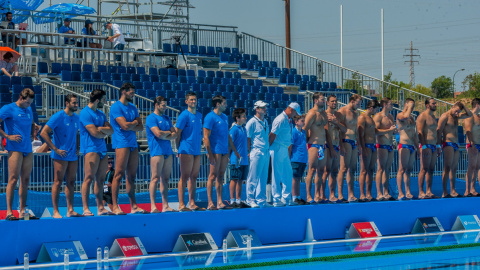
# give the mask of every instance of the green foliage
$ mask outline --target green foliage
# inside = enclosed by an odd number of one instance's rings
[[[467,89],[458,97],[466,98],[470,98],[479,97],[480,95],[480,73],[475,72],[474,74],[470,74],[466,76],[465,80],[462,83],[464,89]]]
[[[434,97],[439,98],[446,98],[453,97],[453,84],[452,79],[443,75],[434,79],[432,82],[431,87]]]

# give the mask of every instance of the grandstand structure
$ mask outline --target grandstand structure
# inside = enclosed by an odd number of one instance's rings
[[[54,33],[45,33],[42,27],[36,27],[30,17],[28,21],[32,27],[27,44],[20,45],[18,49],[22,55],[19,64],[22,77],[0,77],[0,106],[16,100],[19,91],[26,87],[32,88],[36,96],[34,105],[35,121],[40,124],[46,123],[50,116],[64,107],[63,96],[70,93],[78,94],[81,108],[87,105],[89,92],[96,88],[107,91],[107,104],[104,109],[107,116],[110,105],[118,99],[118,89],[126,81],[132,82],[136,88],[135,104],[144,120],[153,110],[153,99],[160,94],[168,99],[168,115],[174,123],[180,111],[185,109],[185,92],[192,91],[197,94],[199,111],[205,116],[211,109],[210,100],[212,96],[221,95],[226,96],[228,108],[225,114],[233,121],[231,114],[234,108],[247,108],[247,117],[253,116],[253,103],[257,100],[264,100],[270,104],[267,119],[270,123],[291,102],[298,102],[304,112],[311,108],[311,97],[314,91],[320,91],[327,95],[336,94],[340,105],[346,104],[352,93],[361,94],[365,100],[391,98],[395,105],[394,115],[402,110],[405,98],[413,98],[417,103],[416,116],[424,107],[424,101],[430,97],[399,86],[285,47],[247,33],[237,31],[236,27],[215,25],[185,24],[180,27],[183,33],[180,44],[169,37],[174,33],[178,33],[178,26],[153,24],[149,21],[136,18],[125,20],[109,17],[86,17],[96,21],[112,20],[122,27],[124,34],[128,31],[139,37],[149,37],[140,42],[142,46],[130,45],[123,51],[83,48],[59,44],[65,35]],[[52,162],[47,155],[38,153],[35,157],[31,189],[41,191],[48,191],[53,177]],[[137,180],[141,191],[147,190],[150,172],[145,130],[137,135],[141,151]],[[197,185],[204,186],[208,175],[208,162],[203,162]],[[178,162],[175,158],[170,187],[176,187],[179,176]],[[4,189],[8,179],[5,157],[1,162],[2,178],[0,190]],[[453,105],[437,99],[437,118]],[[466,152],[462,151],[458,173],[466,173]],[[83,27],[83,19],[72,19],[72,27],[78,31]],[[77,182],[83,181],[83,159],[80,158]],[[51,44],[39,42],[44,35],[52,38]],[[114,54],[123,54],[122,62],[115,62]],[[287,51],[291,55],[290,68],[286,68]],[[12,35],[19,30],[0,30]],[[459,130],[460,140],[464,143],[463,130]],[[441,172],[442,163],[439,159],[437,172]],[[76,35],[73,37],[82,39],[87,36]],[[397,174],[395,165],[391,175]],[[420,168],[417,160],[415,173]],[[109,143],[109,152],[114,152]]]

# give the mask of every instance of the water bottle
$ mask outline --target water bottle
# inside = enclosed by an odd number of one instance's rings
[[[97,248],[97,262],[101,262],[102,258],[102,250],[100,246]]]
[[[24,269],[29,269],[29,255],[30,254],[26,253],[24,255]]]
[[[128,30],[127,33],[126,37],[130,37],[130,34]]]
[[[69,264],[69,254],[68,249],[65,249],[64,254],[64,266],[68,266]]]
[[[27,205],[26,204],[24,211],[24,220],[29,220],[30,215],[30,211]]]
[[[239,168],[241,163],[242,157],[238,158],[236,163],[235,166],[237,168]]]
[[[109,259],[109,249],[107,245],[104,250],[104,261],[108,261]]]
[[[227,244],[227,240],[226,237],[223,241],[223,245],[222,246],[224,254],[225,253],[227,252],[227,247],[228,249]]]

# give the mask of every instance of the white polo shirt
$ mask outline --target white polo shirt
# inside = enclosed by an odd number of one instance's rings
[[[251,139],[251,150],[256,149],[264,152],[268,151],[269,147],[269,141],[268,137],[269,133],[269,127],[267,121],[264,119],[263,121],[255,116],[248,121],[246,125],[247,137]]]
[[[112,24],[112,29],[113,35],[119,34],[121,35],[114,39],[113,44],[114,47],[118,45],[119,44],[126,44],[124,36],[122,32],[122,31],[121,27],[117,24]]]
[[[288,148],[291,144],[292,138],[292,125],[285,111],[282,112],[282,113],[275,118],[272,124],[272,128],[271,133],[275,134],[277,136],[276,137],[272,145],[276,143],[280,145]]]

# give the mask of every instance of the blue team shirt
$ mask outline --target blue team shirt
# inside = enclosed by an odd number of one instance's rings
[[[53,131],[53,143],[58,149],[67,151],[67,157],[62,157],[53,151],[51,151],[51,155],[52,159],[62,160],[69,161],[74,161],[78,159],[76,152],[77,152],[77,135],[79,127],[79,118],[77,114],[73,113],[72,116],[68,116],[66,112],[63,110],[54,114],[45,125],[49,126]]]
[[[103,127],[107,120],[106,116],[103,111],[97,110],[93,111],[90,107],[86,106],[79,114],[80,128],[80,153],[86,154],[92,152],[107,152],[106,142],[104,138],[97,138],[91,135],[90,132],[85,127],[89,125],[93,125],[96,127]]]
[[[248,160],[247,141],[247,132],[245,127],[244,126],[240,126],[235,123],[230,130],[229,133],[232,139],[234,145],[240,155],[242,159],[240,165],[247,165],[249,164]],[[230,156],[230,164],[236,164],[237,160],[237,158],[233,150]]]
[[[307,163],[308,161],[308,152],[306,142],[306,131],[304,130],[303,129],[299,131],[295,126],[292,131],[292,147],[291,162]]]
[[[196,114],[192,114],[189,110],[184,110],[179,116],[176,123],[175,127],[182,130],[180,140],[180,144],[178,148],[178,153],[180,154],[201,155],[202,125],[202,114],[197,111]]]
[[[75,30],[71,27],[67,27],[64,25],[63,25],[58,29],[58,33],[66,33],[71,30],[72,31],[75,33]],[[64,38],[64,43],[67,44],[69,43],[69,38]],[[70,40],[74,42],[76,40],[73,38]]]
[[[12,141],[6,140],[6,151],[16,151],[26,153],[32,152],[31,134],[32,130],[33,113],[31,107],[24,109],[20,108],[15,102],[4,106],[0,110],[0,119],[4,120],[5,132],[9,135],[21,135],[23,140],[19,143]]]
[[[121,128],[116,119],[119,117],[124,117],[127,122],[134,122],[135,118],[139,117],[138,109],[131,102],[126,106],[119,101],[117,101],[111,106],[110,111],[110,119],[114,132],[112,136],[112,145],[114,149],[130,147],[138,148],[136,135],[135,131],[128,131],[121,129]]]
[[[158,115],[152,112],[146,119],[146,130],[149,149],[151,157],[155,156],[164,155],[172,155],[173,153],[170,140],[164,140],[157,138],[151,130],[154,127],[158,127],[160,131],[170,131],[173,125],[169,117],[165,115]]]
[[[229,140],[228,135],[229,135],[228,122],[228,118],[225,114],[217,115],[214,111],[208,113],[204,120],[204,128],[211,130],[210,139],[211,150],[213,154],[228,154],[229,150],[228,145]]]

